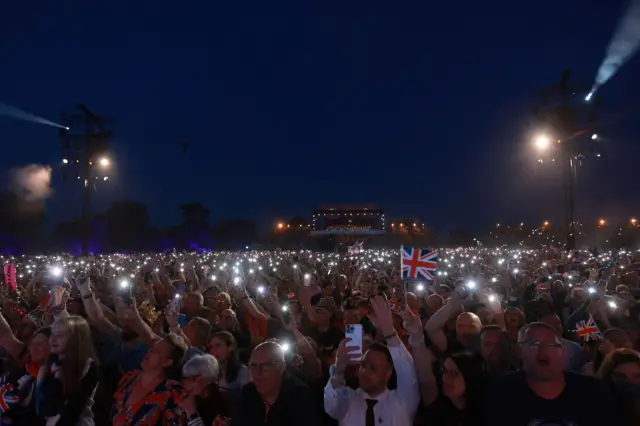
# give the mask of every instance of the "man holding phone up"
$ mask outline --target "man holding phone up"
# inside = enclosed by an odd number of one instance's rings
[[[412,357],[399,338],[393,326],[392,314],[387,302],[381,295],[370,299],[374,314],[374,321],[388,346],[374,342],[362,356],[362,342],[353,342],[348,339],[341,341],[336,358],[336,364],[330,368],[331,377],[324,391],[324,409],[331,417],[338,420],[340,426],[372,426],[380,424],[398,426],[411,426],[420,398],[417,376]],[[345,386],[344,375],[347,365],[356,363],[361,358],[358,374],[360,387],[355,391]],[[388,384],[395,370],[398,388],[392,390],[388,390]]]

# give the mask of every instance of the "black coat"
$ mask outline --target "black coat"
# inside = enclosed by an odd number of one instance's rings
[[[265,419],[265,405],[252,382],[247,384],[242,389],[238,411],[232,421],[233,426],[320,426],[320,415],[317,402],[311,389],[302,382],[286,372],[280,393],[275,403],[270,406],[268,414]]]

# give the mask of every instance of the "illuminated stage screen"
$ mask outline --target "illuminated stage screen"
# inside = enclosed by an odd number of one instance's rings
[[[312,231],[312,235],[380,235],[385,233],[385,218],[382,210],[373,208],[329,208],[320,210],[314,213]]]

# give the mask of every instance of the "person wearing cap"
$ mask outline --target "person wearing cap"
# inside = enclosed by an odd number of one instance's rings
[[[314,323],[313,327],[308,334],[317,344],[319,353],[322,361],[327,367],[331,365],[333,361],[333,354],[339,345],[344,336],[344,332],[338,327],[331,323],[334,314],[335,306],[332,298],[321,298],[314,308]]]

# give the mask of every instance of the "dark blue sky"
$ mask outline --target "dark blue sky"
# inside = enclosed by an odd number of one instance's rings
[[[0,12],[0,100],[54,121],[78,102],[116,120],[115,157],[118,175],[98,191],[95,209],[102,209],[115,199],[134,198],[148,205],[155,225],[179,222],[179,203],[199,200],[212,210],[211,220],[242,216],[266,225],[295,214],[309,217],[314,207],[325,203],[374,202],[393,216],[418,215],[438,231],[462,224],[477,228],[498,220],[529,223],[561,217],[562,209],[558,173],[536,164],[529,140],[533,131],[529,113],[533,87],[557,81],[563,68],[572,67],[575,75],[591,83],[622,10],[623,1],[565,1],[415,2],[416,6],[345,2],[177,2],[173,1],[49,2],[32,0],[4,3]],[[640,202],[636,196],[640,94],[640,59],[634,58],[601,90],[607,114],[614,118],[601,131],[607,156],[581,170],[578,215],[584,221],[603,215],[640,215]],[[5,169],[30,163],[59,164],[60,146],[56,128],[0,117],[1,167]],[[79,189],[54,175],[55,194],[48,202],[48,213],[55,221],[79,215]],[[181,155],[179,142],[191,141],[189,153]]]

